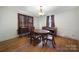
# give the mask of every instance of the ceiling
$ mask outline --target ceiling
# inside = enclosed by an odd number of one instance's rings
[[[43,11],[45,16],[54,14],[65,11],[73,9],[79,7],[77,6],[43,6]],[[34,16],[39,17],[38,13],[40,9],[40,6],[21,6],[23,7],[23,11],[25,11],[29,12],[30,15]]]

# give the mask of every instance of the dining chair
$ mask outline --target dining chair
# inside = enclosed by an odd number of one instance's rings
[[[46,43],[46,45],[48,41],[52,42],[52,45],[55,49],[56,45],[54,37],[55,36],[53,32],[50,31],[50,32],[47,37]]]
[[[29,31],[29,35],[28,35],[30,40],[30,44],[32,44],[33,41],[35,44],[39,42],[40,42],[41,36],[35,33],[34,30],[35,29],[30,29]]]

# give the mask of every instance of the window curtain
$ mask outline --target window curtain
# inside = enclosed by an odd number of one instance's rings
[[[55,15],[50,15],[52,16],[47,16],[46,25],[48,27],[55,27],[54,16]],[[50,24],[51,23],[51,26],[49,26]],[[51,19],[50,20],[50,18],[51,18]],[[50,21],[51,21],[52,22],[50,22]]]
[[[47,16],[46,25],[46,27],[49,27],[49,16]]]
[[[51,15],[51,27],[55,27],[54,16],[55,15]]]

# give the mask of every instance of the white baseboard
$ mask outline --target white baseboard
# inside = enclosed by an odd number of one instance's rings
[[[79,39],[74,38],[61,35],[56,34],[58,35],[57,36],[70,39],[74,40],[78,40],[79,42]]]
[[[1,39],[0,42],[12,39],[18,37],[18,35],[14,35],[16,36],[11,36],[4,39]]]

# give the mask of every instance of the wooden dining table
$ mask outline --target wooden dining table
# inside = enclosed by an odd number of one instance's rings
[[[44,47],[46,43],[45,42],[46,38],[47,40],[47,35],[48,35],[50,31],[41,29],[36,29],[35,28],[34,33],[40,36],[42,43],[43,41],[42,46]]]
[[[34,32],[38,34],[48,34],[50,32],[47,30],[39,29],[35,29]]]

